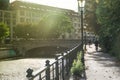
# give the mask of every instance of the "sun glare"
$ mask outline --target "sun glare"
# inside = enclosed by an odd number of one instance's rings
[[[17,0],[20,1],[33,2],[34,3],[46,5],[51,6],[62,8],[69,9],[76,11],[77,11],[77,0]],[[16,1],[14,0],[10,0],[10,2]]]

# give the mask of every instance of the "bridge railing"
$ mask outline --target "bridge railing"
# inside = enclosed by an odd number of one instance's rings
[[[33,72],[33,70],[29,68],[26,72],[27,72],[27,75],[26,76],[28,80],[65,80],[66,76],[70,75],[69,74],[70,69],[72,65],[73,61],[76,57],[77,56],[77,52],[81,50],[81,45],[79,45],[74,48],[70,50],[65,53],[61,53],[61,55],[60,56],[56,56],[55,60],[51,65],[49,60],[46,60],[46,64],[44,69],[43,67],[43,69],[39,71],[39,70],[35,72]]]

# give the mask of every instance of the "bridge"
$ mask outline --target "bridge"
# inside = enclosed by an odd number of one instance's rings
[[[46,51],[48,48],[48,51],[51,51],[51,48],[57,48],[55,49],[59,51],[57,52],[61,52],[58,50],[62,50],[61,49],[65,51],[66,50],[67,50],[71,49],[79,44],[80,44],[81,41],[78,39],[71,40],[67,40],[63,39],[65,40],[58,39],[56,40],[25,40],[15,41],[13,42],[13,46],[16,50],[17,48],[17,50],[19,53],[19,54],[24,56],[26,54],[30,53],[30,51],[34,51],[34,50],[39,48],[40,49],[47,48]]]

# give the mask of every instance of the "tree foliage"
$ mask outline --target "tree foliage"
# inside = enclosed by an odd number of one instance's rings
[[[42,34],[44,34],[44,37],[52,37],[57,38],[61,35],[66,33],[70,33],[73,29],[72,23],[69,17],[63,14],[50,14],[48,15],[41,20],[39,24],[39,25],[41,28]]]
[[[0,41],[4,39],[5,39],[5,36],[6,38],[9,34],[9,28],[6,24],[2,23],[0,23]]]
[[[15,27],[14,28],[15,33],[14,36],[17,36],[19,38],[26,38],[30,36],[28,35],[32,32],[30,31],[31,29],[31,24],[19,24]]]
[[[44,39],[53,38],[57,38],[61,36],[59,35],[62,35],[66,33],[69,33],[73,30],[72,23],[69,17],[62,14],[49,14],[47,15],[41,19],[41,20],[37,25],[27,24],[19,24],[15,27],[14,31],[15,29],[15,35],[20,38],[35,38]]]
[[[96,13],[97,4],[96,0],[86,0],[85,11],[85,20],[86,22],[85,23],[87,24],[87,28],[88,30],[93,32],[97,34],[100,27],[98,26],[101,26],[97,23],[97,19],[96,15],[95,11]]]
[[[120,50],[117,51],[116,52],[114,48],[116,47],[117,49],[119,45],[120,47],[120,44],[117,43],[120,43],[120,38],[118,38],[120,34],[120,22],[119,24],[120,20],[120,5],[119,7],[120,3],[120,0],[99,0],[99,2],[96,10],[97,20],[98,22],[101,26],[99,32],[100,39],[103,46],[106,50],[113,53],[114,54],[119,54],[120,56]]]
[[[81,60],[82,58],[82,52],[78,52],[77,57],[77,59],[74,59],[71,69],[71,73],[74,75],[79,76],[81,77],[84,70],[84,66]]]

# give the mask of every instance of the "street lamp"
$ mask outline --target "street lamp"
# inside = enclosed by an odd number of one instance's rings
[[[82,53],[84,53],[83,46],[83,14],[85,2],[85,0],[77,0],[78,2],[78,13],[80,13],[81,19],[80,17],[81,27],[81,35],[82,47]],[[84,57],[84,54],[83,55]]]
[[[86,39],[87,35],[86,26],[84,26],[84,41],[85,45],[84,49],[86,52],[86,47],[87,39],[86,41],[87,37]]]

